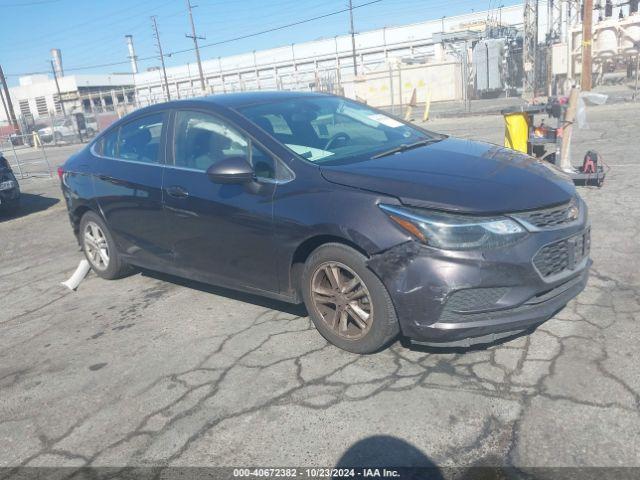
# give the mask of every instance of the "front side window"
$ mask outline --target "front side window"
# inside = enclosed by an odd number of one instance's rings
[[[408,145],[426,140],[437,140],[443,137],[405,124],[385,114],[358,103],[337,97],[327,96],[302,97],[262,104],[245,106],[238,108],[239,112],[282,143],[291,150],[311,162],[321,164],[335,164],[366,160],[377,154],[406,144]]]
[[[256,178],[269,179],[276,179],[276,165],[273,157],[260,148],[252,144],[250,159],[250,162],[254,170]]]
[[[205,171],[213,164],[223,159],[236,156],[242,156],[249,159],[249,143],[243,135],[216,117],[206,113],[194,111],[180,111],[176,113],[175,130],[174,162],[176,166]]]
[[[114,142],[110,135],[105,136],[104,155],[120,159],[148,163],[160,163],[160,141],[164,118],[164,113],[157,113],[136,119],[122,126],[115,131],[118,139]],[[109,148],[110,142],[115,144],[115,149]],[[113,155],[109,154],[110,150]]]

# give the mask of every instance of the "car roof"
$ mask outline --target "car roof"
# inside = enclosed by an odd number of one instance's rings
[[[299,98],[311,98],[332,97],[333,95],[327,93],[292,91],[270,91],[265,90],[261,91],[240,92],[220,94],[176,100],[154,104],[140,108],[121,118],[117,121],[111,124],[108,129],[104,130],[96,139],[100,138],[106,132],[135,118],[172,108],[192,108],[195,106],[203,106],[212,105],[221,109],[235,109],[245,106]]]
[[[188,106],[192,106],[195,104],[208,105],[213,104],[220,107],[233,109],[254,104],[258,104],[297,98],[308,98],[328,96],[328,94],[312,92],[278,91],[253,91],[249,92],[242,92],[223,94],[219,94],[172,101],[156,104],[137,111],[152,111],[160,108]]]

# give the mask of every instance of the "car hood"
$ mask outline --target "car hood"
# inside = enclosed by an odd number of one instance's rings
[[[568,202],[575,194],[575,189],[571,180],[550,164],[512,150],[491,144],[448,137],[435,143],[396,154],[349,164],[330,166],[320,166],[321,175],[330,182],[394,196],[407,205],[476,214],[487,214],[513,212],[541,208]]]

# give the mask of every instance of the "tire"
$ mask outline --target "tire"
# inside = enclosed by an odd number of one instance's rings
[[[82,249],[94,272],[102,278],[110,280],[120,278],[128,273],[130,269],[128,265],[121,258],[117,250],[115,242],[105,222],[99,215],[92,211],[87,211],[81,219],[79,232]],[[96,247],[101,247],[101,253],[96,252]],[[89,241],[90,237],[94,241]],[[105,254],[107,260],[105,263]],[[86,235],[91,232],[89,236]]]
[[[337,243],[328,243],[317,248],[306,261],[302,275],[302,295],[308,312],[318,331],[331,343],[339,348],[354,353],[364,354],[377,352],[382,349],[398,336],[400,330],[394,307],[388,292],[383,284],[378,278],[366,265],[367,258],[359,252],[345,245]],[[336,268],[338,273],[337,279],[335,275]]]
[[[62,141],[63,137],[61,133],[59,132],[54,132],[53,138],[56,143]]]

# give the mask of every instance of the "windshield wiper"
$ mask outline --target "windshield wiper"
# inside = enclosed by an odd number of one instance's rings
[[[402,144],[398,146],[388,150],[384,151],[372,156],[371,159],[375,159],[390,155],[397,153],[403,152],[408,150],[422,146],[439,141],[436,137],[431,139],[424,139],[413,143],[407,144]]]

